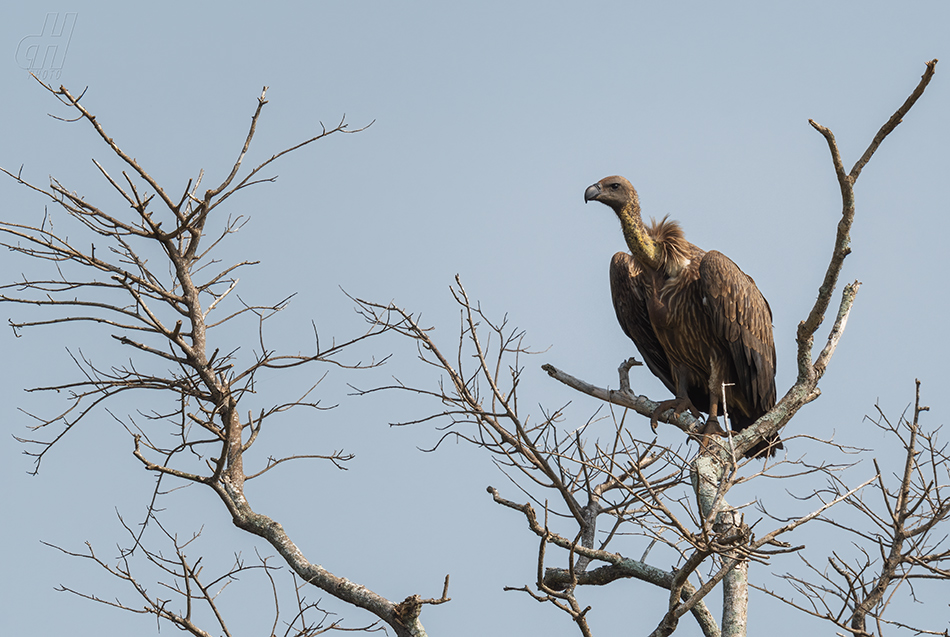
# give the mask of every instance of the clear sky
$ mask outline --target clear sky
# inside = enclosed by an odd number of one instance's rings
[[[864,419],[877,402],[894,419],[913,401],[914,378],[922,380],[927,426],[937,427],[950,414],[947,326],[948,153],[950,138],[950,5],[943,2],[519,3],[270,2],[265,4],[82,2],[5,6],[0,24],[0,74],[5,96],[0,126],[0,164],[42,185],[51,174],[71,190],[120,208],[89,159],[112,159],[88,126],[50,119],[65,112],[22,68],[22,39],[41,33],[47,11],[78,14],[60,74],[50,81],[78,93],[120,145],[173,192],[204,168],[210,181],[222,179],[238,151],[263,85],[271,88],[250,160],[253,164],[345,117],[353,128],[375,121],[363,134],[332,137],[278,163],[279,180],[234,199],[230,213],[251,218],[224,256],[263,262],[241,280],[242,299],[264,302],[299,293],[279,325],[278,345],[308,348],[312,318],[325,338],[353,336],[363,328],[343,292],[420,311],[449,348],[454,342],[458,314],[447,289],[456,273],[486,310],[527,330],[527,343],[546,352],[527,361],[522,404],[570,405],[568,428],[584,423],[599,405],[556,385],[539,368],[545,361],[598,385],[616,385],[616,366],[635,351],[613,318],[606,273],[611,254],[624,247],[618,223],[607,207],[583,204],[584,188],[607,174],[624,174],[638,188],[645,216],[672,215],[700,248],[722,250],[754,277],[773,308],[780,397],[795,379],[794,332],[813,302],[833,241],[841,204],[826,144],[808,124],[809,117],[833,129],[849,167],[916,84],[929,59],[945,58],[925,96],[876,154],[857,182],[857,216],[843,280],[863,282],[843,341],[821,386],[823,397],[803,410],[786,431],[876,448],[875,457],[893,459],[893,451]],[[430,635],[578,634],[566,615],[501,588],[534,582],[537,543],[519,516],[492,503],[484,488],[491,483],[513,500],[521,495],[479,450],[461,445],[422,455],[441,435],[429,426],[390,428],[386,423],[418,417],[437,407],[394,394],[352,398],[345,383],[369,386],[395,375],[435,382],[403,344],[381,339],[374,351],[397,354],[383,372],[361,376],[331,370],[320,397],[340,408],[293,422],[274,435],[273,450],[322,453],[341,448],[358,455],[346,473],[318,464],[279,469],[255,492],[265,512],[282,521],[310,558],[395,600],[414,593],[438,598],[445,573],[452,574],[452,603],[423,611]],[[50,330],[2,335],[2,453],[4,577],[0,581],[0,624],[7,635],[152,634],[156,622],[53,591],[60,584],[133,603],[134,595],[87,564],[42,545],[41,540],[80,552],[87,540],[106,558],[125,540],[116,512],[135,525],[143,513],[151,487],[120,424],[103,412],[52,450],[38,477],[13,436],[26,434],[26,410],[55,409],[54,398],[25,394],[24,388],[73,378],[67,347],[106,357],[105,332]],[[169,524],[184,537],[201,528],[210,565],[268,548],[234,530],[220,502],[192,487],[164,498]],[[648,585],[631,581],[580,594],[591,604],[594,634],[611,635],[664,602]],[[771,635],[833,630],[752,593],[749,634],[761,634],[775,616],[789,617]],[[37,223],[46,202],[4,178],[0,183],[0,213],[5,220]],[[250,578],[227,589],[228,608],[243,618],[268,589]],[[775,585],[769,573],[801,568],[795,557],[752,568],[752,580]],[[932,629],[947,629],[945,602],[914,607]],[[764,481],[738,498],[779,501],[786,485]],[[658,400],[668,397],[658,381],[635,370],[633,388]],[[31,265],[0,254],[4,282]],[[791,441],[788,453],[822,454],[825,448]],[[355,610],[327,604],[357,626],[366,618]],[[251,610],[244,634],[270,629]],[[856,484],[873,475],[869,456],[853,475]],[[285,382],[276,377],[260,385],[261,401]],[[21,308],[2,306],[2,319],[30,316]],[[227,337],[253,348],[254,334]],[[660,441],[679,442],[668,427]]]

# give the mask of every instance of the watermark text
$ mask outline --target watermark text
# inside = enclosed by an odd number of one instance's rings
[[[16,61],[20,67],[31,72],[42,80],[56,79],[60,77],[77,18],[78,13],[74,12],[66,13],[47,13],[42,33],[35,35],[28,35],[20,41],[16,51]]]

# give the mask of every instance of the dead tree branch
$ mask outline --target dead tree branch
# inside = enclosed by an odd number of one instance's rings
[[[110,161],[94,161],[97,170],[130,208],[114,214],[51,178],[47,188],[30,183],[20,173],[0,168],[11,179],[49,200],[58,214],[44,214],[31,223],[0,222],[0,244],[27,259],[37,273],[0,287],[0,301],[40,315],[10,322],[15,334],[39,328],[85,324],[102,329],[128,351],[126,362],[101,365],[82,351],[72,355],[79,379],[30,390],[68,396],[66,409],[52,415],[34,415],[33,432],[54,431],[53,435],[22,437],[38,471],[46,454],[118,395],[136,394],[139,415],[120,419],[132,437],[134,455],[159,482],[163,479],[210,486],[232,515],[234,524],[267,540],[300,578],[351,605],[366,609],[401,636],[425,634],[418,617],[398,614],[399,604],[308,561],[277,522],[255,511],[245,494],[244,482],[290,460],[325,459],[340,467],[353,456],[340,451],[329,454],[297,454],[267,459],[263,470],[245,473],[245,457],[279,414],[303,408],[327,409],[309,397],[316,384],[297,398],[242,416],[242,399],[255,392],[259,376],[323,363],[351,369],[377,367],[386,359],[351,364],[343,358],[355,345],[391,329],[385,324],[372,325],[355,337],[322,349],[317,338],[313,354],[279,354],[266,345],[265,324],[285,308],[290,299],[256,305],[244,303],[234,295],[240,273],[257,262],[248,260],[222,266],[215,256],[218,247],[246,223],[244,216],[222,217],[218,208],[240,190],[275,178],[261,176],[278,159],[334,134],[363,131],[350,129],[345,120],[273,155],[248,170],[244,168],[266,103],[266,86],[258,99],[243,145],[221,183],[199,195],[202,171],[175,196],[109,134],[104,123],[87,108],[84,96],[42,85],[76,116],[64,121],[83,122],[94,129],[110,153]],[[196,570],[182,555],[171,573],[183,586],[185,602],[202,601],[213,607],[213,597],[203,589]],[[203,634],[187,612],[175,614],[153,596],[149,612],[196,635]],[[249,334],[261,349],[248,353],[226,346],[224,327]],[[134,587],[142,588],[125,565],[115,568],[100,561],[91,550],[87,556]],[[299,635],[320,634],[322,624],[304,621],[304,606],[298,607]],[[156,521],[157,486],[143,526]],[[215,630],[228,634],[222,617]]]
[[[860,491],[846,489],[809,514],[784,523],[756,537],[740,511],[725,500],[732,486],[752,478],[739,476],[739,461],[750,448],[778,433],[803,406],[820,396],[818,385],[843,334],[860,284],[856,281],[843,287],[835,320],[817,357],[813,359],[814,337],[828,310],[850,246],[850,232],[855,210],[853,186],[863,167],[924,91],[934,72],[935,59],[910,97],[884,125],[850,173],[846,173],[834,138],[829,129],[811,122],[827,141],[842,195],[842,208],[834,248],[813,308],[798,327],[797,380],[772,410],[751,426],[725,440],[706,436],[699,455],[690,462],[675,452],[638,439],[624,423],[627,409],[650,418],[659,404],[630,390],[629,369],[638,363],[630,358],[619,367],[619,389],[613,390],[592,385],[546,363],[542,368],[552,377],[578,391],[624,409],[614,416],[615,431],[609,444],[591,444],[582,436],[593,420],[567,427],[564,408],[544,410],[537,419],[519,411],[519,388],[523,373],[522,358],[529,354],[522,331],[508,327],[507,318],[495,322],[467,294],[457,276],[452,291],[462,318],[457,342],[449,354],[412,312],[395,305],[356,300],[368,324],[383,324],[417,344],[420,361],[440,372],[442,380],[436,389],[397,382],[356,393],[365,394],[383,390],[407,391],[439,402],[440,408],[420,418],[395,424],[444,423],[447,436],[467,441],[493,454],[498,465],[524,493],[529,502],[516,504],[489,488],[497,503],[521,512],[539,539],[537,594],[525,586],[509,589],[522,591],[569,614],[583,635],[588,635],[590,609],[577,601],[580,586],[605,584],[620,578],[636,577],[670,590],[669,605],[653,635],[670,635],[683,615],[691,613],[707,636],[721,633],[702,599],[722,580],[728,597],[721,632],[730,635],[744,635],[748,561],[767,562],[773,554],[799,551],[779,537],[823,515],[827,507],[858,499]],[[620,537],[646,538],[650,545],[638,563],[607,547],[623,542]],[[659,418],[695,438],[702,423],[686,412],[677,418],[671,410]],[[670,553],[677,565],[671,570],[656,569],[646,564],[646,555],[657,545]],[[808,466],[801,460],[784,460],[779,465],[802,465],[795,475],[836,471],[832,465]],[[546,566],[548,546],[562,549],[567,564],[557,569]],[[701,578],[700,566],[708,566],[711,574],[695,586],[689,578]],[[535,511],[543,507],[545,520],[539,523]],[[759,476],[776,468],[767,464]],[[587,569],[594,561],[606,564]],[[692,488],[684,482],[688,472]]]
[[[822,515],[820,519],[847,537],[837,545],[845,546],[852,542],[860,550],[851,560],[836,551],[827,557],[829,569],[819,570],[803,559],[813,577],[807,578],[786,573],[783,577],[809,604],[804,605],[770,590],[764,591],[806,613],[829,621],[842,630],[859,637],[874,635],[870,620],[879,627],[889,625],[920,634],[940,635],[946,632],[889,620],[882,616],[899,588],[914,598],[914,583],[950,581],[950,550],[947,546],[947,522],[950,518],[950,457],[945,443],[938,442],[937,431],[927,432],[920,427],[920,415],[929,409],[920,403],[920,384],[918,380],[912,416],[892,423],[878,406],[878,416],[870,421],[899,441],[905,450],[903,468],[886,478],[875,459],[876,475],[864,484],[875,483],[875,488],[864,491],[857,489],[844,492],[844,484],[832,483],[831,494],[850,505],[867,524],[863,525],[845,524]]]

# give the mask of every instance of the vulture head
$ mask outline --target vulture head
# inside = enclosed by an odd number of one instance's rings
[[[636,191],[626,178],[619,176],[611,176],[603,179],[587,188],[585,192],[585,203],[594,200],[609,206],[617,213],[629,205],[639,209],[639,204]]]

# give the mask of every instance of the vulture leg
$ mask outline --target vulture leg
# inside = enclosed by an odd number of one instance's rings
[[[663,413],[671,409],[674,411],[674,417],[679,417],[684,411],[689,410],[695,418],[701,418],[701,412],[695,406],[688,396],[686,374],[676,374],[678,391],[675,398],[661,402],[653,412],[651,418],[651,427],[655,433],[657,429],[659,416]]]
[[[710,399],[709,415],[703,427],[698,431],[699,435],[698,439],[700,444],[703,449],[707,449],[707,436],[722,436],[724,437],[728,435],[718,423],[718,410],[719,402],[718,394],[711,390],[709,391]]]
[[[727,436],[726,432],[718,425],[718,408],[720,403],[722,382],[723,373],[718,361],[714,360],[710,362],[710,376],[708,384],[709,404],[708,417],[704,426],[699,432],[704,435],[714,435]]]

